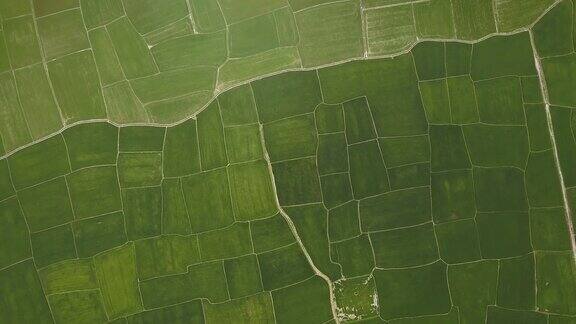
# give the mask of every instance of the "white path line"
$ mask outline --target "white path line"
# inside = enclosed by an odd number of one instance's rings
[[[533,32],[529,30],[530,39],[535,63],[538,74],[542,94],[545,105],[546,116],[549,133],[552,145],[552,149],[560,183],[565,211],[565,219],[570,235],[570,240],[572,251],[573,262],[576,266],[576,244],[574,227],[571,219],[572,215],[569,202],[563,175],[560,163],[552,119],[550,111],[550,101],[544,72],[541,63],[541,61],[536,49]]]

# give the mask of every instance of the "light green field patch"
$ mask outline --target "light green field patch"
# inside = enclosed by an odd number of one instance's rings
[[[122,200],[126,226],[127,236],[131,241],[149,237],[157,236],[161,234],[162,206],[161,187],[144,187],[145,188],[122,189]]]
[[[262,160],[250,162],[243,164],[237,164],[229,167],[229,175],[233,207],[235,219],[241,221],[248,221],[268,217],[276,213],[276,204],[272,184],[266,163]]]
[[[47,60],[56,58],[61,56],[79,51],[90,47],[90,45],[82,19],[82,15],[79,9],[59,13],[38,19],[38,31],[41,41],[43,52]]]
[[[570,250],[571,248],[569,239],[570,237],[565,218],[565,213],[564,208],[559,207],[557,208],[547,208],[537,209],[535,208],[530,210],[530,218],[531,240],[535,250],[554,251],[563,251]]]
[[[87,167],[101,165],[115,164],[118,152],[118,129],[114,126],[108,123],[97,122],[93,123],[81,124],[67,129],[62,133],[66,144],[72,170],[76,170]]]
[[[170,124],[177,123],[182,121],[182,116],[189,116],[193,115],[204,107],[210,100],[212,96],[212,90],[201,90],[178,97],[165,99],[147,104],[145,108],[148,115],[149,115],[152,122],[160,124]]]
[[[447,274],[451,297],[453,302],[459,309],[460,318],[464,321],[472,323],[485,320],[486,316],[486,306],[495,304],[498,281],[498,263],[495,261],[481,261],[472,263],[460,265],[452,265],[448,267]],[[470,278],[475,278],[478,280],[470,280]]]
[[[250,231],[255,252],[258,253],[269,251],[288,245],[296,241],[284,217],[279,214],[274,216],[266,219],[257,220],[250,223]]]
[[[387,319],[428,315],[443,314],[448,313],[451,308],[451,303],[448,288],[446,273],[446,265],[441,262],[435,262],[433,264],[410,269],[376,270],[374,274],[377,289],[380,314],[381,318]],[[394,296],[394,298],[385,298],[385,296]]]
[[[370,233],[370,239],[373,247],[376,266],[380,268],[390,268],[409,267],[427,264],[439,259],[436,241],[433,227],[431,223],[405,228],[379,232]]]
[[[375,197],[371,197],[360,201],[359,211],[362,230],[368,232],[391,229],[415,225],[423,223],[431,219],[430,200],[430,188],[424,187],[389,192]]]
[[[347,172],[349,168],[347,149],[347,139],[345,133],[335,133],[331,134],[327,134],[318,136],[318,147],[316,152],[319,172],[320,175],[325,175],[340,172]]]
[[[42,65],[38,64],[15,71],[14,74],[23,113],[33,138],[41,138],[59,130],[62,126],[62,122],[59,110],[52,94],[48,78]]]
[[[231,298],[234,299],[253,295],[263,290],[258,261],[255,255],[252,254],[241,257],[225,260],[224,265],[229,293]]]
[[[123,81],[102,89],[103,91],[103,95],[107,107],[109,118],[111,121],[122,124],[132,121],[137,122],[149,122],[149,116],[141,103],[134,93],[127,81]]]
[[[152,47],[151,51],[161,71],[165,71],[175,69],[192,67],[197,66],[215,66],[224,63],[226,56],[226,44],[227,38],[226,33],[222,32],[214,32],[216,33],[187,35],[170,39]]]
[[[219,3],[228,24],[233,24],[240,21],[243,21],[249,18],[265,14],[285,6],[288,5],[287,0],[247,0],[241,3],[234,0],[220,0]]]
[[[523,174],[520,170],[513,168],[502,167],[500,168],[474,168],[473,172],[474,176],[474,185],[476,200],[478,211],[483,211],[487,212],[496,211],[524,211],[528,208]]]
[[[281,162],[273,164],[273,170],[274,178],[278,192],[278,197],[280,204],[284,206],[317,202],[321,202],[321,190],[319,177],[316,162],[314,157],[310,158],[306,158]]]
[[[0,312],[5,320],[9,322],[17,322],[21,321],[37,323],[52,323],[52,319],[50,310],[43,292],[39,278],[32,259],[18,264],[0,271],[0,293],[3,297],[3,301],[0,305]],[[27,312],[21,312],[23,306]]]
[[[576,294],[573,288],[576,284],[575,269],[571,252],[558,253],[550,252],[536,252],[536,266],[537,304],[537,308],[543,311],[572,315],[576,314],[576,310],[574,304],[570,302],[576,299]]]
[[[524,112],[523,111],[522,92],[519,78],[513,77],[507,77],[478,82],[475,85],[476,94],[480,118],[481,121],[486,123],[515,125],[520,124],[525,124]]]
[[[360,234],[360,229],[358,211],[358,202],[352,201],[329,210],[328,219],[328,233],[330,241],[340,241],[354,237]]]
[[[371,139],[375,139],[377,136],[376,132],[373,126],[374,124],[368,102],[366,98],[363,97],[343,103],[345,128],[346,132],[346,138],[349,144],[353,144],[366,141]]]
[[[354,57],[359,57],[363,55],[364,50],[363,45],[360,7],[357,1],[347,1],[343,2],[326,4],[311,8],[295,13],[296,24],[300,35],[299,50],[302,60],[303,66],[314,66],[346,59]]]
[[[123,0],[123,7],[127,16],[136,29],[141,34],[145,34],[159,28],[183,18],[185,18],[188,14],[187,0],[167,0],[160,3],[153,0]]]
[[[298,30],[297,29],[294,15],[289,7],[285,7],[274,11],[274,17],[278,38],[279,46],[293,46],[298,44],[299,38]]]
[[[239,256],[251,253],[253,249],[250,238],[249,224],[245,223],[234,223],[234,224],[226,228],[199,234],[198,237],[199,250],[203,261],[208,261],[218,259],[225,259]]]
[[[419,88],[421,95],[428,122],[432,124],[447,124],[451,122],[450,102],[448,95],[447,80],[434,80],[419,83]]]
[[[273,292],[272,296],[277,323],[292,323],[305,319],[309,323],[323,323],[332,319],[331,307],[329,300],[329,288],[325,282],[317,275],[307,280],[292,286]]]
[[[66,151],[66,147],[62,136],[56,135],[37,144],[23,149],[12,155],[7,159],[10,169],[12,179],[14,186],[17,190],[45,181],[70,172],[68,159]],[[43,163],[48,160],[52,163]]]
[[[93,218],[90,218],[73,222],[73,230],[75,238],[75,242],[78,253],[78,257],[82,258],[87,257],[91,257],[99,253],[119,246],[123,244],[127,241],[126,231],[124,221],[124,215],[121,211]]]
[[[204,313],[201,301],[199,300],[193,300],[185,303],[165,307],[143,312],[130,316],[125,319],[121,319],[118,323],[125,323],[126,320],[129,324],[152,323],[165,321],[176,324],[197,323],[204,323]]]
[[[553,0],[521,1],[514,0],[512,1],[499,0],[495,2],[495,14],[498,18],[496,21],[498,29],[502,32],[509,32],[531,24],[549,7],[555,2]]]
[[[348,151],[350,167],[350,175],[355,199],[359,199],[379,194],[389,190],[389,184],[386,170],[377,141],[372,141],[349,146]]]
[[[110,85],[123,80],[125,77],[108,32],[104,26],[100,28],[97,28],[88,32],[89,39],[98,71],[101,79],[102,85]]]
[[[6,45],[6,40],[4,30],[0,31],[0,72],[5,72],[11,69],[8,55],[8,51]]]
[[[379,140],[379,144],[381,149],[383,158],[388,168],[414,163],[423,162],[430,162],[430,142],[427,135],[422,136],[389,138],[384,138]]]
[[[90,0],[80,0],[80,5],[81,7],[85,25],[89,29],[97,27],[102,26],[118,18],[124,14],[123,10],[122,3],[114,0],[102,0],[98,1]]]
[[[227,91],[218,96],[218,101],[224,126],[234,126],[257,123],[258,119],[254,97],[250,84],[242,85]]]
[[[164,144],[163,157],[163,172],[165,177],[183,176],[198,172],[200,171],[200,160],[199,153],[196,121],[193,118],[187,121],[175,126],[167,128]]]
[[[63,176],[55,179],[27,189],[18,192],[18,197],[24,214],[31,231],[35,232],[66,223],[70,221],[74,218],[72,211],[66,182]]]
[[[222,119],[218,105],[218,102],[215,101],[197,116],[197,124],[198,138],[200,153],[201,166],[203,170],[208,170],[228,165],[228,157],[226,151],[226,142],[222,123]]]
[[[314,274],[299,245],[295,243],[284,247],[271,251],[258,254],[259,267],[262,278],[263,286],[265,290],[272,290],[280,288],[299,282],[308,278]]]
[[[71,260],[58,263],[44,268],[38,271],[39,277],[46,294],[53,294],[62,293],[80,290],[98,289],[98,283],[92,259],[81,259],[79,260]]]
[[[33,64],[41,61],[41,53],[39,43],[35,29],[33,20],[31,16],[25,16],[3,22],[3,28],[8,55],[12,69],[14,69]]]
[[[474,192],[473,188],[474,184],[471,171],[467,170],[432,174],[431,185],[432,212],[434,221],[438,223],[447,221],[474,217],[476,210],[476,206]]]
[[[192,231],[193,233],[217,229],[224,227],[233,223],[234,219],[227,174],[226,169],[219,169],[210,171],[187,177],[182,179],[182,186],[188,209]]]
[[[4,19],[21,16],[27,14],[31,12],[31,2],[24,2],[17,0],[9,0],[3,2],[0,5],[0,13]]]
[[[183,18],[175,22],[155,30],[151,32],[144,35],[144,39],[149,46],[154,46],[165,41],[168,41],[177,38],[194,34],[194,28],[192,25],[192,19]]]
[[[128,127],[121,127],[119,130],[119,144],[118,148],[120,152],[140,152],[163,151],[163,144],[166,128],[160,127],[136,126],[130,126]]]
[[[125,74],[128,79],[143,77],[157,72],[153,59],[145,42],[127,18],[121,18],[111,23],[106,26],[113,44],[120,63]]]
[[[63,117],[66,124],[88,119],[103,119],[107,116],[94,58],[91,51],[88,50],[68,55],[48,63],[48,69],[56,97]]]
[[[102,302],[102,298],[100,292],[97,290],[92,290],[88,291],[80,291],[54,295],[47,297],[56,323],[65,323],[69,322],[82,323],[94,323],[107,321],[107,317]]]
[[[363,319],[370,318],[378,316],[378,297],[374,280],[372,278],[365,278],[346,279],[336,282],[334,290],[337,307],[338,316],[340,320]]]
[[[20,105],[16,85],[14,79],[11,73],[4,73],[0,75],[0,92],[3,96],[0,96],[0,107],[3,111],[2,119],[0,119],[0,126],[1,124],[0,133],[2,136],[4,151],[9,151],[15,149],[32,141],[32,136],[28,128],[26,119]]]
[[[253,124],[249,125],[237,126],[231,127],[227,127],[224,129],[226,141],[226,150],[230,163],[237,163],[251,161],[262,158],[263,156],[263,152],[260,134],[260,130],[258,124]]]
[[[391,190],[407,189],[415,187],[428,186],[430,185],[430,167],[429,163],[425,162],[421,163],[407,165],[389,169],[389,174]]]
[[[367,45],[367,51],[368,55],[376,56],[399,52],[409,47],[416,42],[416,38],[417,34],[415,25],[413,8],[410,4],[403,6],[395,6],[370,9],[365,11],[365,17]]]
[[[344,121],[343,109],[342,105],[335,105],[321,104],[316,107],[315,113],[316,125],[318,133],[321,134],[336,132],[340,132],[345,130]]]
[[[431,0],[426,2],[418,3],[413,4],[417,32],[419,37],[426,38],[439,38],[448,39],[453,38],[455,33],[454,24],[454,20],[452,10],[452,3],[448,0]]]
[[[122,208],[116,168],[112,166],[110,167],[98,167],[85,169],[70,174],[67,178],[72,204],[76,219],[80,219],[117,211]]]
[[[535,274],[534,265],[535,259],[532,253],[522,257],[500,260],[499,267],[499,277],[497,301],[497,305],[508,308],[515,309],[535,309],[536,287],[536,283],[534,279]]]
[[[226,22],[223,15],[218,2],[216,2],[209,0],[200,0],[189,2],[191,11],[193,16],[196,27],[200,33],[208,33],[224,29],[226,28]]]
[[[241,324],[256,323],[265,323],[274,322],[275,316],[271,298],[268,293],[263,293],[254,295],[241,299],[235,299],[235,300],[220,304],[214,304],[206,303],[204,304],[206,320],[207,323],[220,323],[233,322]]]
[[[318,204],[304,206],[292,207],[286,208],[286,212],[292,220],[302,242],[308,253],[316,266],[332,280],[335,280],[341,277],[341,273],[340,269],[330,258],[330,251],[327,234],[328,230],[327,225],[327,212],[323,205]]]
[[[19,204],[16,198],[11,198],[0,203],[0,267],[3,268],[32,256],[31,251],[30,237],[24,216],[21,213]]]
[[[60,226],[51,228],[40,232],[31,234],[31,241],[35,264],[39,267],[43,267],[60,261],[73,259],[77,258],[72,228],[70,224],[66,224]]]
[[[145,280],[150,278],[187,272],[187,267],[200,261],[197,239],[193,236],[166,235],[138,241],[135,244],[135,251],[136,255],[138,276],[140,280]]]
[[[372,254],[372,247],[368,235],[362,234],[360,236],[339,242],[331,244],[331,256],[335,263],[339,263],[342,269],[342,273],[345,278],[353,278],[359,276],[370,274],[374,267],[374,258]]]
[[[447,79],[448,91],[449,95],[450,111],[452,122],[457,124],[472,123],[479,121],[478,105],[476,100],[474,84],[468,75],[457,77]]]
[[[190,222],[180,179],[164,179],[162,183],[162,201],[163,205],[162,210],[162,230],[163,234],[176,234],[185,235],[191,233]]]
[[[99,255],[94,258],[95,268],[105,308],[109,318],[113,319],[130,314],[141,311],[142,309],[141,299],[138,286],[135,255],[133,242],[121,247]]]
[[[453,263],[457,263],[475,261],[481,258],[480,248],[476,225],[475,221],[471,219],[438,224],[434,227],[438,243],[439,251],[442,260],[449,264]]]
[[[229,39],[228,43],[229,49],[229,56],[232,58],[249,56],[257,53],[262,52],[278,47],[279,43],[278,35],[273,13],[247,19],[233,24],[228,27],[229,33]]]
[[[486,167],[511,166],[523,169],[527,164],[529,150],[528,135],[525,126],[493,126],[481,124],[463,126],[463,131],[467,147],[469,151],[471,160],[474,165]]]
[[[530,226],[528,213],[510,212],[506,213],[479,213],[476,218],[481,251],[484,258],[500,258],[520,256],[532,251],[532,246],[530,234]]]
[[[496,32],[496,27],[493,9],[493,4],[489,1],[454,0],[452,3],[452,8],[454,15],[454,20],[457,38],[467,40],[472,40],[484,37],[492,33]]]

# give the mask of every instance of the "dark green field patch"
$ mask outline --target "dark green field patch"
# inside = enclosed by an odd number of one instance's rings
[[[566,218],[564,207],[559,207],[555,208],[530,208],[530,218],[531,238],[534,250],[557,251],[565,251],[571,249],[570,236],[566,222]]]
[[[295,239],[284,217],[279,214],[275,215],[275,216],[265,219],[254,221],[250,223],[250,231],[254,247],[254,251],[257,253],[268,251],[282,247],[295,242]]]
[[[287,288],[272,292],[272,297],[274,305],[276,323],[292,323],[296,322],[309,323],[323,323],[332,319],[332,315],[330,303],[329,288],[325,282],[319,277],[315,276],[307,280]]]
[[[163,172],[166,177],[189,175],[200,171],[200,162],[196,124],[195,120],[191,119],[181,124],[168,128],[166,132],[166,136],[164,145],[163,160]]]
[[[336,243],[331,244],[332,252],[332,257],[336,263],[340,264],[342,268],[342,272],[345,277],[351,278],[363,275],[367,275],[370,274],[374,267],[374,261],[372,253],[372,249],[368,235],[364,234],[357,237]]]
[[[551,107],[550,111],[552,115],[552,122],[554,126],[555,145],[558,153],[559,163],[563,176],[564,183],[566,187],[572,187],[576,186],[576,168],[572,168],[568,166],[576,165],[576,138],[572,135],[576,129],[576,118],[574,113],[574,109],[563,107]]]
[[[531,310],[535,308],[536,289],[534,262],[534,254],[530,254],[520,257],[500,260],[499,269],[499,276],[497,300],[496,305],[513,309],[520,309]]]
[[[162,205],[162,196],[160,187],[148,187],[146,188],[123,189],[122,196],[126,226],[127,236],[129,240],[134,240],[161,235]]]
[[[501,211],[524,211],[528,209],[523,173],[519,169],[502,167],[500,168],[474,168],[473,172],[474,176],[474,188],[477,207],[478,211],[486,212]]]
[[[65,143],[61,135],[57,135],[39,143],[21,150],[7,158],[14,186],[18,189],[36,184],[70,172],[67,152]],[[50,164],[45,162],[50,160]]]
[[[203,261],[207,261],[219,259],[225,259],[239,256],[251,253],[253,250],[250,235],[249,223],[236,223],[226,228],[203,233],[198,235],[198,244],[201,256]]]
[[[305,159],[292,160],[273,164],[273,170],[280,204],[284,206],[289,205],[302,204],[316,202],[320,202],[322,198],[319,178],[315,158],[303,158]]]
[[[255,294],[263,290],[258,261],[255,255],[249,255],[224,261],[224,265],[229,293],[232,299],[239,298]]]
[[[352,200],[353,196],[351,187],[350,180],[348,173],[337,173],[320,177],[321,182],[322,192],[324,205],[328,208],[332,208]]]
[[[576,83],[576,54],[572,54],[563,56],[549,58],[541,60],[543,69],[546,76],[546,80],[547,88],[549,93],[550,103],[554,105],[572,107],[576,106],[576,94],[570,89],[572,89],[570,85]]]
[[[527,195],[529,203],[531,207],[551,207],[562,206],[563,202],[559,178],[556,167],[552,150],[536,152],[530,154],[526,168],[525,178]]]
[[[476,217],[480,242],[480,246],[483,258],[501,258],[519,256],[532,251],[530,232],[530,228],[529,217],[527,213],[509,212],[507,213],[479,213]]]
[[[191,234],[190,221],[180,179],[164,179],[162,185],[162,230],[163,234],[179,234],[184,235]]]
[[[470,72],[470,64],[472,49],[472,45],[466,43],[452,42],[448,42],[445,44],[446,50],[446,70],[447,76],[457,76],[471,73]]]
[[[224,227],[233,223],[234,219],[227,174],[226,169],[219,169],[187,177],[182,179],[182,185],[186,203],[188,209],[192,231],[194,233],[217,229]]]
[[[482,122],[494,124],[521,125],[525,124],[523,106],[522,91],[520,81],[517,77],[504,77],[475,83],[475,88],[480,118]]]
[[[258,125],[252,124],[248,125],[229,127],[225,127],[226,148],[228,157],[231,163],[236,163],[255,160],[263,157],[263,152],[260,135],[260,131]]]
[[[573,9],[574,6],[572,1],[563,1],[553,8],[534,25],[533,30],[533,34],[535,46],[540,57],[558,56],[574,52],[573,25],[574,16]]]
[[[218,101],[224,126],[233,126],[254,123],[258,121],[255,103],[251,87],[248,83],[247,85],[239,86],[223,93],[218,96]]]
[[[308,72],[290,72],[253,82],[252,86],[260,120],[262,123],[266,123],[283,118],[314,111],[315,107],[322,101],[319,82],[315,70]]]
[[[480,124],[466,125],[462,128],[472,163],[477,166],[488,167],[516,167],[522,169],[526,166],[526,162],[528,158],[529,144],[527,131],[525,127],[507,126],[495,126]]]
[[[316,107],[315,113],[316,123],[317,129],[319,134],[321,134],[344,131],[344,118],[343,109],[342,105],[338,104],[338,105],[321,104]]]
[[[530,145],[531,150],[536,151],[544,150],[551,148],[550,135],[548,128],[545,106],[542,104],[528,104],[524,106],[526,115],[528,133],[529,137]]]
[[[77,258],[73,233],[72,228],[70,224],[66,224],[60,226],[48,229],[31,235],[32,250],[34,255],[35,264],[39,267],[43,267],[61,261]]]
[[[317,158],[319,174],[322,175],[340,172],[344,172],[348,171],[349,165],[347,153],[347,140],[344,133],[332,133],[334,134],[318,135],[318,141]]]
[[[523,102],[527,104],[542,103],[543,101],[542,92],[540,82],[538,76],[530,76],[528,77],[522,77],[521,82],[523,98]]]
[[[162,153],[158,152],[158,153],[151,152],[149,153],[120,153],[118,157],[118,173],[121,188],[141,187],[148,186],[155,186],[160,185],[163,176],[162,173]]]
[[[362,143],[350,146],[348,151],[350,167],[350,174],[354,197],[358,199],[383,193],[389,190],[389,185],[387,171],[383,161],[378,143],[375,139],[374,141]]]
[[[572,252],[559,253],[557,252],[536,252],[536,266],[537,304],[538,309],[559,314],[576,315],[576,307],[572,301],[576,300],[576,292],[573,288],[576,284],[576,270],[574,265]]]
[[[124,216],[121,211],[101,216],[77,221],[73,223],[73,229],[75,238],[75,242],[78,252],[78,257],[82,258],[94,256],[96,254],[124,244],[127,240],[126,232],[124,222]]]
[[[271,161],[278,161],[314,155],[316,151],[318,139],[317,138],[314,117],[315,116],[311,114],[284,119],[267,124],[265,124],[263,129],[267,150],[270,156]]]
[[[391,138],[385,138],[379,139],[379,142],[383,157],[387,167],[389,168],[407,164],[430,161],[430,143],[427,135],[422,136]]]
[[[253,220],[271,216],[277,211],[276,202],[268,168],[263,159],[258,161],[234,165],[229,167],[230,188],[232,197],[232,205],[234,212],[235,219],[241,221]]]
[[[427,264],[433,262],[439,258],[433,226],[430,222],[425,224],[406,228],[370,233],[370,238],[374,250],[376,266],[380,268],[388,268],[409,267]]]
[[[129,126],[127,127],[121,127],[119,133],[119,150],[122,152],[138,152],[161,151],[163,150],[164,138],[165,138],[166,128],[160,127],[138,126]]]
[[[330,241],[338,241],[351,238],[360,234],[360,229],[358,213],[358,202],[352,201],[330,210],[328,214],[328,234]]]
[[[477,102],[475,96],[475,92],[474,85],[469,75],[465,75],[457,77],[448,78],[447,81],[452,122],[458,124],[473,123],[479,121],[479,115]]]
[[[90,123],[86,124],[81,124],[65,130],[63,134],[70,159],[72,170],[76,170],[84,167],[116,163],[116,159],[118,148],[118,129],[113,125],[106,123]]]
[[[107,321],[107,317],[102,302],[102,298],[100,292],[96,290],[85,291],[71,292],[63,294],[58,294],[47,297],[56,323],[65,323],[69,322],[86,323],[99,323]]]
[[[247,323],[261,322],[265,323],[274,321],[274,313],[270,294],[266,293],[254,295],[241,299],[232,300],[226,303],[216,304],[204,303],[206,323],[232,323],[236,322],[249,324]],[[204,319],[199,319],[198,323],[204,323]]]
[[[549,323],[547,314],[531,311],[524,311],[509,309],[500,308],[495,306],[488,306],[487,311],[486,319],[486,323],[490,324],[509,323],[537,324],[544,324]]]
[[[0,267],[3,268],[32,256],[31,252],[30,237],[26,221],[21,212],[17,198],[11,198],[0,203]]]
[[[419,88],[426,113],[427,121],[432,124],[447,124],[451,122],[450,107],[450,103],[448,95],[447,81],[444,79],[436,80],[421,82],[419,84]]]
[[[38,231],[69,222],[74,218],[70,203],[70,199],[66,182],[64,178],[60,177],[36,186],[18,192],[18,199],[21,204],[23,212],[26,217],[27,222],[33,232]]]
[[[426,162],[425,163],[421,163],[406,165],[388,169],[390,181],[391,190],[398,190],[426,186],[430,186],[430,163]]]
[[[260,254],[258,256],[259,265],[262,278],[263,286],[265,290],[272,290],[284,287],[306,279],[314,274],[308,262],[298,244],[295,243],[288,246]]]
[[[498,265],[497,261],[479,261],[473,263],[449,266],[447,272],[448,280],[452,302],[459,308],[460,317],[463,321],[468,323],[483,322],[486,317],[486,306],[495,304],[496,298],[498,281]]]
[[[201,166],[203,170],[210,170],[219,167],[225,166],[228,162],[228,158],[226,152],[226,144],[220,111],[217,102],[214,102],[197,116],[197,124],[198,138],[200,153]]]
[[[155,277],[187,272],[187,266],[200,262],[200,257],[197,240],[195,236],[166,235],[137,241],[135,243],[136,261],[138,272],[139,280],[144,280]]]
[[[366,97],[362,97],[343,103],[346,137],[349,144],[352,144],[369,140],[374,139],[377,137],[368,101],[367,101]]]
[[[467,219],[465,220],[442,223],[435,226],[435,231],[438,243],[439,251],[442,260],[449,264],[454,263],[458,263],[474,261],[481,258],[481,254],[479,240],[475,221],[472,219]]]
[[[446,77],[445,54],[445,48],[444,43],[438,42],[420,42],[412,50],[412,52],[418,75],[419,80],[421,81],[425,80],[438,79]]]
[[[360,218],[362,230],[368,232],[415,225],[431,220],[430,199],[430,191],[428,187],[418,188],[394,191],[378,196],[365,199],[360,202]]]
[[[451,303],[448,289],[446,273],[446,265],[441,262],[435,262],[433,264],[411,269],[377,270],[374,273],[378,296],[394,296],[392,299],[378,298],[381,318],[387,319],[448,313],[451,307]]]
[[[9,170],[7,160],[3,158],[0,162],[0,200],[3,200],[15,194],[15,191],[12,182]],[[1,144],[1,138],[0,141]]]
[[[457,126],[448,125],[446,126],[430,126],[431,161],[431,172],[444,171],[470,168],[470,161],[466,147],[463,134],[461,127]]]
[[[122,207],[120,194],[120,190],[117,177],[117,172],[115,167],[96,167],[75,172],[67,176],[67,180],[69,188],[71,201],[76,219],[80,219],[104,214],[120,210]]]
[[[204,323],[204,313],[200,299],[191,301],[180,304],[142,312],[128,317],[122,322],[118,321],[118,323],[123,323],[136,324],[151,323],[166,322],[175,324],[198,323]]]

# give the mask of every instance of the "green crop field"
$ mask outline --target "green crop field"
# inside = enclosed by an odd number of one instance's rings
[[[576,317],[576,0],[0,0],[0,323],[251,323],[534,324],[575,324]]]

